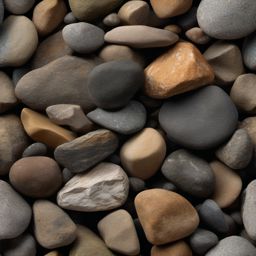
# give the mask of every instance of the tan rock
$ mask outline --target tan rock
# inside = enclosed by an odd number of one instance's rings
[[[242,186],[242,181],[239,175],[238,175],[231,169],[225,165],[218,161],[214,161],[210,163],[211,167],[215,176],[215,187],[214,192],[212,196],[212,199],[218,204],[220,208],[225,208],[231,205],[239,196],[241,192]]]
[[[57,251],[54,251],[50,252],[44,255],[45,256],[63,256]]]
[[[194,27],[188,30],[187,30],[185,34],[187,38],[193,42],[193,43],[201,45],[206,44],[212,39],[208,36],[208,35],[204,33],[202,29],[198,27]]]
[[[179,34],[183,31],[182,30],[178,25],[171,24],[166,26],[165,25],[164,29],[168,30],[174,33]]]
[[[246,130],[250,137],[255,147],[256,145],[256,117],[247,117],[249,118],[245,118],[240,125],[240,128],[244,128]]]
[[[162,189],[150,189],[142,192],[137,195],[135,199],[135,205],[138,216],[148,241],[155,245],[161,245],[169,243],[175,241],[179,240],[192,234],[197,227],[199,223],[199,217],[195,208],[185,198],[178,194],[174,192],[169,191]]]
[[[146,81],[145,86],[145,90],[147,95],[153,98],[163,99],[179,94],[199,88],[212,82],[214,78],[214,74],[212,69],[200,52],[193,44],[186,42],[179,42],[173,47],[150,64],[145,70]]]
[[[161,134],[156,130],[152,128],[145,128],[139,133],[134,136],[125,143],[122,147],[120,152],[121,162],[125,169],[131,176],[143,179],[144,180],[149,178],[153,176],[159,169],[164,159],[166,152],[166,145],[164,140]]]
[[[21,113],[21,121],[26,132],[34,141],[41,142],[47,145],[52,148],[54,148],[66,142],[68,142],[74,139],[75,139],[75,134],[70,131],[59,126],[53,123],[45,116],[28,108],[23,108],[22,112]]]

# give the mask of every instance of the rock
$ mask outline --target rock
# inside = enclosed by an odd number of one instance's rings
[[[101,221],[99,221],[97,226],[101,237],[102,237],[108,248],[118,253],[125,255],[138,255],[140,251],[140,245],[139,241],[133,221],[132,216],[126,211],[121,209],[113,212],[104,217]]]
[[[32,18],[35,25],[40,36],[45,36],[51,33],[52,32],[62,23],[65,16],[67,12],[67,8],[65,2],[62,0],[43,0],[35,6],[33,13],[33,18]]]
[[[48,253],[43,256],[63,256],[57,251],[52,251]]]
[[[166,145],[164,140],[161,134],[156,130],[152,128],[145,128],[139,133],[135,135],[122,145],[120,152],[121,162],[125,169],[131,176],[139,178],[145,180],[153,176],[159,169],[165,157],[166,151]]]
[[[32,157],[26,157],[19,160],[14,163],[10,169],[9,178],[12,185],[16,190],[22,194],[30,197],[39,198],[43,198],[51,196],[55,194],[60,188],[62,184],[62,176],[61,171],[57,163],[52,159],[48,157],[40,156],[36,156]]]
[[[213,247],[218,244],[218,238],[216,234],[208,230],[202,229],[199,228],[199,229],[195,231],[189,239],[189,242],[193,252],[199,255],[205,255],[206,252]]]
[[[170,0],[164,1],[166,0],[150,0],[150,2],[154,11],[159,18],[168,18],[180,15],[186,12],[191,8],[193,0],[182,0],[176,1]]]
[[[65,168],[64,168],[62,172],[62,177],[64,185],[65,184],[74,176],[74,172],[73,174],[69,169]]]
[[[201,197],[208,197],[212,194],[214,189],[215,181],[214,175],[208,163],[204,160],[183,149],[180,149],[170,154],[165,160],[162,167],[162,172],[164,176],[176,186],[182,190],[194,196]]]
[[[255,34],[252,34],[245,39],[242,52],[243,56],[243,60],[245,65],[250,69],[255,71],[256,69],[256,57],[255,53],[256,43],[256,38]]]
[[[146,122],[147,114],[145,107],[139,102],[135,101],[131,101],[127,106],[120,110],[114,111],[109,111],[98,108],[91,112],[87,114],[87,117],[95,123],[103,127],[111,130],[121,134],[126,134],[126,135],[134,133],[140,131],[144,127]]]
[[[72,12],[70,12],[66,14],[64,18],[64,23],[66,24],[70,24],[78,22],[78,21]]]
[[[252,0],[241,0],[230,2],[221,1],[217,0],[204,0],[199,3],[197,14],[197,18],[199,25],[203,30],[204,32],[212,37],[219,39],[224,39],[228,40],[237,39],[244,37],[253,32],[256,28],[256,18],[255,20],[256,3]]]
[[[240,128],[245,129],[249,135],[254,145],[256,145],[256,117],[248,117],[244,119],[240,124]]]
[[[119,61],[115,61],[104,63],[98,66],[93,69],[89,76],[88,83],[88,87],[89,93],[95,105],[101,108],[106,109],[116,109],[121,108],[128,104],[128,103],[137,91],[143,86],[144,80],[144,76],[143,69],[136,63],[132,61],[126,60]]]
[[[227,94],[220,88],[216,86],[208,86],[192,93],[184,95],[178,98],[174,98],[163,104],[160,110],[159,117],[159,121],[161,126],[166,132],[169,138],[175,142],[185,147],[195,149],[201,150],[215,147],[226,141],[233,133],[236,128],[238,120],[238,113],[233,103]]]
[[[190,29],[196,26],[198,26],[197,17],[197,7],[195,6],[193,6],[189,11],[182,15],[176,18],[177,25],[178,25],[185,31]]]
[[[67,214],[60,208],[56,205],[49,201],[45,200],[38,200],[33,204],[34,224],[34,232],[37,240],[40,245],[48,249],[52,249],[68,245],[72,243],[76,239],[76,235],[77,227]]]
[[[74,177],[70,179],[60,191],[57,198],[58,203],[62,208],[72,210],[86,212],[102,211],[114,209],[119,207],[124,204],[127,198],[128,194],[129,186],[129,182],[128,178],[126,174],[120,166],[110,163],[102,162],[88,172],[75,175]]]
[[[0,144],[0,175],[5,175],[9,173],[9,170],[13,163],[20,158],[25,148],[29,145],[28,138],[25,133],[21,123],[18,117],[14,115],[5,115],[0,117],[0,139],[1,137]]]
[[[129,177],[129,187],[130,191],[136,194],[146,189],[146,185],[145,181],[139,178],[133,177]]]
[[[19,80],[27,73],[31,71],[31,69],[30,64],[27,64],[22,66],[18,68],[16,68],[14,69],[12,75],[12,80],[14,85],[14,89],[15,88]]]
[[[17,2],[16,0],[4,0],[4,5],[7,10],[11,13],[16,14],[23,14],[28,12],[33,6],[35,2],[35,0],[21,0]]]
[[[179,240],[192,234],[197,227],[199,223],[199,218],[197,213],[194,207],[185,198],[180,195],[176,193],[161,189],[150,189],[142,192],[137,195],[135,199],[135,205],[138,216],[147,238],[149,242],[155,245],[160,245]]]
[[[16,96],[25,104],[35,110],[44,110],[49,106],[57,104],[75,104],[80,105],[86,113],[94,107],[94,106],[88,94],[87,83],[87,79],[88,75],[95,65],[91,62],[77,57],[69,56],[64,56],[64,57],[57,59],[38,69],[31,71],[20,79],[15,89]]]
[[[0,0],[0,25],[3,21],[4,17],[4,13],[5,7],[3,1],[4,0]]]
[[[105,244],[97,235],[87,228],[83,226],[78,225],[77,236],[77,238],[75,242],[72,246],[70,251],[69,256],[84,256],[86,251],[86,256],[93,256],[97,255],[104,256],[114,256],[112,252],[107,248]]]
[[[209,43],[209,41],[212,39],[207,35],[205,34],[201,28],[197,27],[190,28],[192,29],[187,30],[185,34],[187,38],[191,41],[196,44],[203,45]]]
[[[32,21],[24,16],[19,16],[9,15],[5,20],[1,28],[0,41],[0,67],[4,67],[9,66],[15,67],[20,66],[24,64],[28,61],[35,51],[37,47],[38,43],[38,37],[36,29]]]
[[[166,179],[162,177],[156,180],[153,180],[150,184],[150,188],[159,188],[175,192],[177,189],[177,187],[172,183]]]
[[[183,31],[182,30],[179,26],[174,24],[172,24],[165,26],[164,29],[168,30],[174,33],[179,34]]]
[[[73,131],[77,132],[86,133],[91,131],[95,128],[94,127],[93,123],[88,119],[79,105],[65,104],[56,104],[58,105],[54,105],[47,107],[46,112],[51,121],[59,125],[65,125],[70,127]]]
[[[104,43],[104,31],[98,27],[89,23],[81,22],[77,22],[79,23],[75,23],[67,25],[66,25],[62,31],[63,38],[66,43],[70,48],[79,53],[84,54],[88,54],[93,52],[100,48]]]
[[[0,72],[0,92],[1,90],[0,99],[0,113],[3,113],[11,109],[16,105],[17,105],[17,99],[14,92],[14,85],[11,80],[4,72]]]
[[[175,46],[171,48],[165,53],[161,55],[149,65],[145,70],[145,75],[146,79],[145,88],[146,94],[152,98],[163,99],[195,89],[208,84],[212,82],[214,78],[213,70],[212,69],[199,51],[193,44],[186,42],[178,42]]]
[[[25,233],[20,236],[14,239],[4,241],[4,251],[3,255],[6,256],[36,256],[36,243],[34,239],[30,234],[26,233]]]
[[[256,253],[256,248],[248,241],[244,238],[237,236],[230,236],[223,239],[213,248],[204,256],[220,256],[218,255],[225,256],[240,256],[244,255],[249,256],[254,256]]]
[[[36,143],[34,143],[27,147],[24,151],[22,155],[22,157],[39,156],[45,156],[47,153],[47,146],[45,144],[38,142]]]
[[[228,142],[216,150],[216,155],[220,161],[221,160],[224,164],[225,164],[231,168],[234,169],[242,169],[248,166],[252,158],[253,152],[253,144],[246,130],[244,129],[238,129],[232,136]]]
[[[244,73],[244,69],[242,56],[239,47],[234,44],[229,43],[224,41],[218,41],[213,44],[204,52],[204,56],[208,62],[212,67],[214,71],[216,83],[220,85],[226,85],[230,84],[235,81],[237,77]]]
[[[112,13],[108,15],[103,19],[103,24],[110,27],[115,27],[119,25],[121,21],[120,20],[119,16],[115,13]]]
[[[115,134],[108,130],[101,129],[86,134],[68,143],[65,143],[56,148],[54,155],[56,160],[62,165],[67,168],[72,172],[77,173],[85,171],[114,153],[118,146],[118,138]]]
[[[30,207],[24,199],[14,190],[12,188],[6,181],[0,180],[0,202],[1,206],[0,211],[1,220],[0,227],[1,225],[0,234],[0,240],[6,239],[10,239],[15,238],[22,234],[27,228],[30,222],[32,212]]]
[[[108,43],[112,43],[116,44],[125,45],[135,48],[149,48],[162,47],[169,46],[177,42],[179,38],[176,34],[166,30],[147,26],[143,25],[128,25],[126,26],[120,26],[111,30],[105,34],[104,40]]]
[[[45,116],[28,108],[23,108],[22,112],[21,113],[21,120],[24,128],[27,134],[35,141],[43,143],[52,148],[55,148],[60,145],[66,142],[71,141],[75,139],[75,134],[68,130],[56,125],[53,123]]]

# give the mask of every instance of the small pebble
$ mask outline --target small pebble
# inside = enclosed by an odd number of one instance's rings
[[[69,169],[65,168],[64,168],[62,172],[62,179],[64,184],[65,184],[74,176],[74,172],[73,174]]]
[[[118,15],[116,14],[118,13],[112,13],[108,15],[103,19],[104,26],[105,25],[111,27],[115,27],[119,25],[121,21]]]
[[[165,26],[164,29],[168,30],[174,33],[179,34],[183,31],[182,30],[179,26],[172,24]]]
[[[240,128],[242,128],[246,130],[250,137],[253,143],[253,145],[256,145],[256,117],[248,117],[244,119],[240,124]]]
[[[146,186],[145,181],[139,178],[135,177],[129,177],[129,187],[130,191],[134,192],[136,194],[146,189]]]
[[[47,146],[44,144],[39,142],[35,142],[37,143],[34,143],[27,147],[24,151],[22,155],[22,157],[39,156],[45,156],[47,153]]]
[[[18,0],[20,1],[12,0],[4,0],[4,5],[7,10],[11,13],[16,14],[23,14],[28,12],[33,6],[35,2],[35,0]]]
[[[196,26],[198,26],[197,17],[197,7],[195,6],[193,6],[189,11],[182,15],[177,17],[177,25],[178,25],[185,31],[186,31]]]
[[[209,36],[204,33],[202,29],[198,27],[194,27],[186,31],[185,36],[194,43],[196,44],[203,45],[209,43],[209,41],[212,39]]]
[[[254,71],[256,70],[256,57],[255,53],[256,45],[256,38],[255,34],[253,34],[251,35],[245,39],[244,44],[242,50],[244,64],[250,69]]]
[[[78,22],[78,21],[72,12],[70,12],[66,14],[64,18],[64,23],[66,24],[70,24]]]

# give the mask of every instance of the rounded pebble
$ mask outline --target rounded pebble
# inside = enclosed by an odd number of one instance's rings
[[[111,27],[115,27],[119,25],[121,21],[119,17],[116,13],[112,13],[108,15],[103,19],[104,26],[105,25]]]
[[[242,52],[243,56],[243,59],[246,66],[250,69],[255,71],[256,69],[256,56],[255,52],[256,46],[256,38],[255,34],[252,34],[245,39]]]
[[[45,144],[38,142],[36,143],[34,143],[27,147],[24,151],[22,155],[22,157],[39,156],[45,156],[47,153],[47,146]]]
[[[6,9],[11,13],[16,14],[23,14],[29,11],[33,6],[35,2],[35,0],[18,0],[20,1],[12,0],[4,0],[4,4]]]

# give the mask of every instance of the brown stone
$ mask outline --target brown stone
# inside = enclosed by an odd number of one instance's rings
[[[186,237],[193,233],[197,227],[199,223],[199,217],[195,208],[185,198],[178,194],[174,192],[169,191],[162,189],[150,189],[142,192],[137,195],[135,199],[135,205],[138,216],[148,241],[155,245],[161,245],[176,241]]]
[[[244,128],[246,130],[250,137],[255,147],[256,145],[256,117],[247,117],[249,118],[245,118],[240,125],[240,128]]]
[[[204,33],[202,29],[198,27],[194,27],[188,30],[187,30],[185,34],[187,38],[193,42],[193,43],[201,45],[206,44],[212,39],[208,36],[208,35]]]
[[[57,251],[54,251],[50,252],[44,255],[45,256],[62,256],[62,254],[61,254]]]
[[[54,148],[66,142],[68,142],[74,139],[75,139],[75,134],[70,131],[59,126],[53,123],[45,116],[28,108],[23,108],[22,112],[21,113],[21,120],[24,128],[26,132],[34,141],[41,142],[52,148]]]
[[[171,24],[166,26],[165,25],[164,29],[168,30],[174,33],[179,34],[183,31],[182,30],[178,25]]]
[[[179,94],[196,89],[200,87],[208,84],[212,82],[214,78],[214,74],[212,69],[200,52],[193,44],[186,42],[179,42],[173,47],[150,64],[145,70],[146,81],[145,86],[145,90],[147,95],[153,98],[163,99]]]

